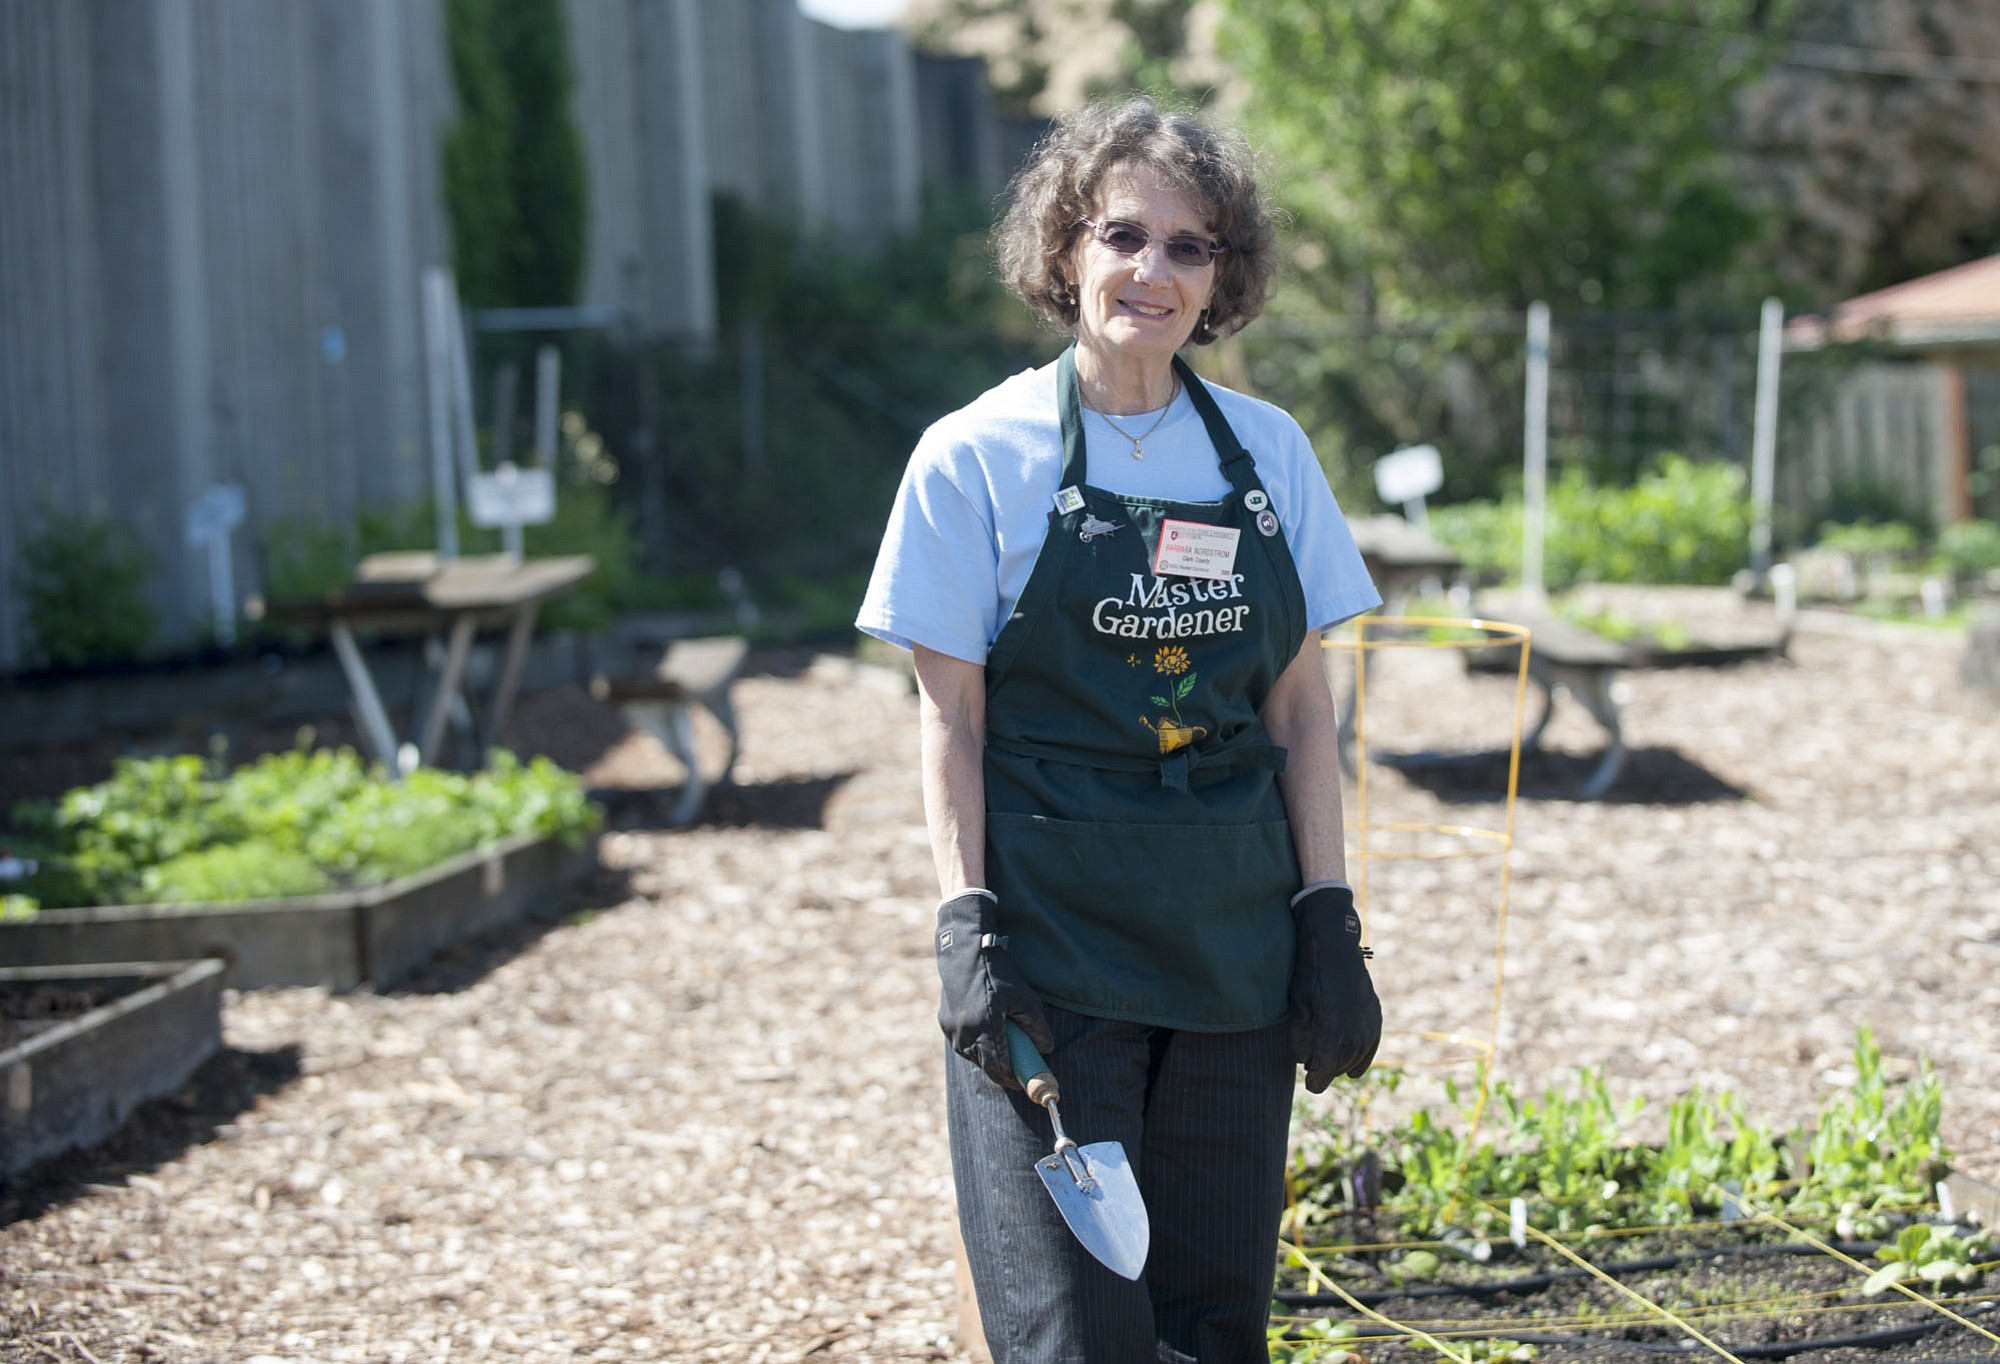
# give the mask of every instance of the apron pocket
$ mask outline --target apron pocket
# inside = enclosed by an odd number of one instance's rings
[[[1064,1007],[1096,1015],[1198,1030],[1223,1031],[1267,1026],[1283,1017],[1294,942],[1288,899],[1300,883],[1289,826],[1285,820],[1225,825],[1167,825],[1079,822],[1023,814],[991,813],[988,817],[988,874],[1011,955],[1038,992]]]

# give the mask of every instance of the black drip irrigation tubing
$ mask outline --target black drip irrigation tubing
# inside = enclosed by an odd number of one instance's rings
[[[1918,1340],[1954,1322],[1942,1318],[1905,1326],[1844,1336],[1724,1346],[1739,1359],[1787,1359],[1812,1352],[1844,1348],[1879,1348]],[[1494,1337],[1529,1345],[1566,1346],[1600,1350],[1609,1346],[1655,1354],[1688,1355],[1707,1348],[1695,1340],[1643,1341],[1546,1333],[1523,1333],[1504,1329],[1495,1330]],[[1609,1274],[1672,1267],[1693,1260],[1758,1255],[1821,1253],[1812,1247],[1784,1245],[1724,1248],[1599,1267]],[[1396,1294],[1354,1294],[1356,1302],[1442,1293],[1506,1291],[1505,1284],[1470,1287],[1435,1286],[1437,1291],[1425,1294],[1422,1289]],[[1356,1339],[1409,1339],[1409,1332],[1360,1324],[1354,1328]],[[1548,1285],[1559,1280],[1585,1276],[1589,1271],[1577,1270],[1525,1277],[1507,1283]],[[2000,1364],[2000,1353],[1991,1355],[1928,1359],[1925,1364]],[[1961,1316],[1984,1316],[2000,1304],[2000,1300],[1986,1299],[1968,1305]],[[1279,1300],[1322,1297],[1328,1305],[1345,1305],[1333,1295],[1278,1294]],[[1838,1249],[1850,1254],[1863,1243],[1834,1243]],[[1885,1302],[1884,1306],[1910,1305]]]
[[[1884,1331],[1837,1337],[1725,1347],[1738,1359],[1787,1359],[1803,1353],[1842,1348],[1879,1348],[1918,1340],[1946,1323],[1938,1322]],[[1601,1350],[1612,1347],[1649,1353],[1682,1356],[1708,1352],[1708,1347],[1692,1339],[1677,1341],[1638,1341],[1557,1334],[1496,1331],[1495,1338],[1522,1344]],[[1924,1364],[2000,1364],[2000,1355],[1991,1354],[1977,1357],[1927,1358]],[[1408,1334],[1383,1329],[1363,1327],[1356,1330],[1353,1339],[1409,1339]]]
[[[1367,1305],[1403,1299],[1451,1296],[1479,1296],[1540,1291],[1557,1283],[1597,1276],[1590,1270],[1578,1268],[1552,1271],[1510,1279],[1471,1283],[1431,1284],[1399,1289],[1351,1293],[1352,1300]],[[1597,1272],[1614,1277],[1676,1268],[1691,1262],[1790,1255],[1817,1256],[1825,1254],[1818,1246],[1788,1244],[1718,1247],[1596,1266]],[[1335,1294],[1280,1291],[1273,1296],[1285,1305],[1311,1308],[1344,1306],[1349,1299]],[[1830,1242],[1835,1249],[1857,1258],[1872,1256],[1885,1242]]]

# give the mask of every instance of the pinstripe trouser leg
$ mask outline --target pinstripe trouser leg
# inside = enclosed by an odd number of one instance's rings
[[[1062,1089],[1064,1127],[1079,1144],[1119,1140],[1135,1170],[1151,1224],[1151,1249],[1142,1281],[1132,1284],[1103,1267],[1074,1239],[1033,1166],[1054,1143],[1046,1113],[1018,1092],[1001,1088],[970,1063],[946,1051],[948,1116],[960,1220],[989,1349],[997,1364],[1262,1364],[1283,1193],[1283,1166],[1294,1075],[1285,1025],[1236,1034],[1177,1031],[1086,1016],[1051,1007],[1046,1010],[1057,1043],[1049,1059]]]

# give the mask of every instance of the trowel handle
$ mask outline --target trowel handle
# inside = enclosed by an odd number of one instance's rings
[[[1011,1063],[1015,1074],[1032,1101],[1045,1106],[1052,1101],[1060,1101],[1059,1087],[1053,1072],[1023,1029],[1010,1019],[1006,1025]]]

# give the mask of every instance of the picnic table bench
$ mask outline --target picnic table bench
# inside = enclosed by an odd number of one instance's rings
[[[668,820],[671,827],[685,825],[696,817],[710,787],[729,782],[740,746],[738,724],[729,694],[748,654],[748,641],[736,635],[635,643],[609,667],[595,674],[589,687],[594,698],[617,705],[631,722],[655,736],[686,769],[688,776]],[[706,710],[722,728],[727,740],[726,756],[714,776],[705,775],[693,732],[692,707]]]
[[[1691,635],[1687,646],[1670,648],[1641,637],[1628,642],[1611,639],[1562,616],[1546,605],[1525,598],[1488,595],[1474,603],[1480,619],[1516,624],[1528,629],[1528,675],[1542,690],[1541,713],[1520,744],[1524,752],[1537,751],[1562,693],[1579,702],[1604,731],[1608,739],[1591,774],[1576,788],[1583,799],[1598,799],[1615,784],[1627,754],[1616,684],[1621,672],[1681,667],[1726,665],[1783,652],[1789,631],[1777,624],[1754,620],[1733,626],[1707,625]],[[1467,668],[1476,671],[1514,673],[1520,666],[1515,644],[1505,643],[1467,652]]]

